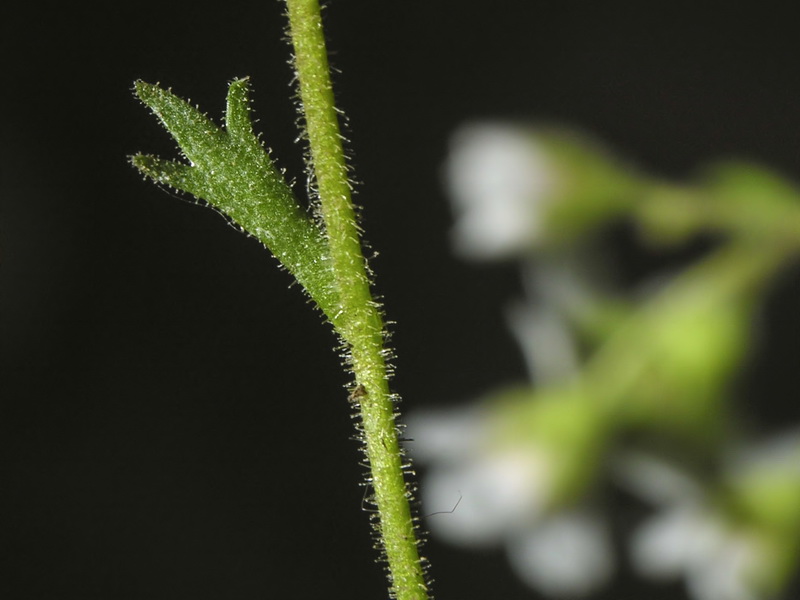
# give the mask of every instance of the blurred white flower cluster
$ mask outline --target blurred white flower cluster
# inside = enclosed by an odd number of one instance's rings
[[[408,422],[412,456],[427,469],[420,488],[425,513],[437,513],[425,522],[435,536],[468,547],[504,546],[515,574],[532,587],[555,597],[586,595],[612,580],[616,565],[608,516],[615,503],[598,501],[613,490],[634,495],[652,515],[626,532],[629,561],[640,575],[657,580],[681,577],[695,600],[761,600],[779,596],[800,563],[800,433],[756,443],[744,441],[742,424],[730,406],[732,378],[749,351],[752,315],[774,274],[800,253],[800,192],[768,171],[744,164],[727,164],[711,169],[691,185],[679,185],[638,173],[618,162],[598,145],[572,133],[499,123],[476,123],[455,134],[445,176],[456,219],[452,242],[458,254],[470,260],[513,260],[521,262],[526,296],[508,309],[508,323],[528,363],[531,383],[490,393],[469,406],[412,413]],[[614,286],[607,274],[616,267],[598,250],[597,241],[609,227],[622,221],[637,231],[643,249],[677,247],[709,232],[721,240],[710,250],[666,276],[658,273],[633,290]]]

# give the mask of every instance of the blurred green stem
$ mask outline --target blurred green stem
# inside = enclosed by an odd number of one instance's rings
[[[410,495],[403,473],[403,461],[398,439],[394,403],[389,390],[384,345],[384,327],[379,309],[372,296],[353,206],[331,82],[318,0],[286,0],[301,102],[311,154],[311,164],[330,250],[331,263],[340,296],[340,314],[337,320],[337,328],[347,347],[348,359],[354,373],[357,385],[351,397],[359,405],[366,451],[371,471],[371,481],[379,516],[377,527],[388,563],[392,595],[401,600],[420,600],[428,596],[408,499]]]
[[[763,287],[790,258],[782,244],[738,243],[728,244],[673,279],[622,326],[616,332],[595,355],[585,369],[584,382],[589,390],[602,390],[603,403],[613,412],[624,413],[626,401],[634,387],[651,377],[655,366],[663,362],[670,355],[652,355],[647,351],[662,332],[667,331],[685,322],[700,328],[713,322],[715,317],[732,308],[745,309],[750,307]],[[686,330],[687,344],[697,343],[696,331]],[[742,326],[746,321],[740,315],[734,322]],[[732,350],[729,348],[717,348],[719,352]],[[681,352],[677,347],[670,350]]]
[[[718,169],[698,185],[678,185],[666,182],[649,186],[641,201],[634,207],[634,216],[648,240],[670,244],[682,242],[703,232],[711,232],[752,240],[763,240],[771,246],[782,245],[786,252],[796,252],[800,247],[800,215],[799,192],[783,181],[745,165]]]

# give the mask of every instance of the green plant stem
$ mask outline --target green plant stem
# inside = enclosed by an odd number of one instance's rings
[[[409,501],[410,494],[404,476],[402,455],[398,440],[394,402],[389,390],[384,343],[384,327],[378,305],[373,299],[352,202],[346,164],[334,101],[318,0],[286,0],[301,100],[322,217],[329,243],[331,264],[340,296],[340,316],[337,321],[337,328],[346,345],[357,386],[351,398],[359,404],[366,452],[371,470],[371,481],[379,516],[377,527],[388,564],[392,595],[400,600],[420,600],[428,597]]]

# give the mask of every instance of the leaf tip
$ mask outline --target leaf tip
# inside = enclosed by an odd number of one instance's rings
[[[128,161],[130,165],[134,167],[141,172],[145,172],[147,161],[147,156],[141,153],[139,153],[132,155],[128,155]]]
[[[246,139],[253,136],[249,105],[250,76],[233,79],[229,85],[225,118],[228,133],[239,139]]]
[[[158,89],[157,85],[151,84],[139,79],[134,82],[134,93],[144,103],[148,104],[148,99],[153,97],[155,94],[155,90]]]
[[[162,161],[156,157],[140,153],[128,156],[129,163],[143,175],[157,182],[164,179],[163,169],[159,168],[159,163]]]

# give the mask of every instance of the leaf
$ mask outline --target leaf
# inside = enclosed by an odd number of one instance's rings
[[[335,326],[339,310],[338,289],[330,264],[328,244],[324,232],[299,204],[288,185],[253,132],[248,103],[248,79],[237,79],[229,85],[225,122],[227,129],[222,129],[196,108],[169,91],[141,81],[135,82],[137,96],[151,109],[178,143],[189,164],[139,154],[132,157],[132,164],[144,174],[157,182],[171,186],[205,201],[227,215],[247,232],[261,241],[296,278]]]
[[[197,197],[202,196],[206,187],[205,179],[197,168],[187,165],[149,155],[139,155],[132,156],[132,164],[143,173],[158,183],[163,183],[179,190],[187,192]]]

